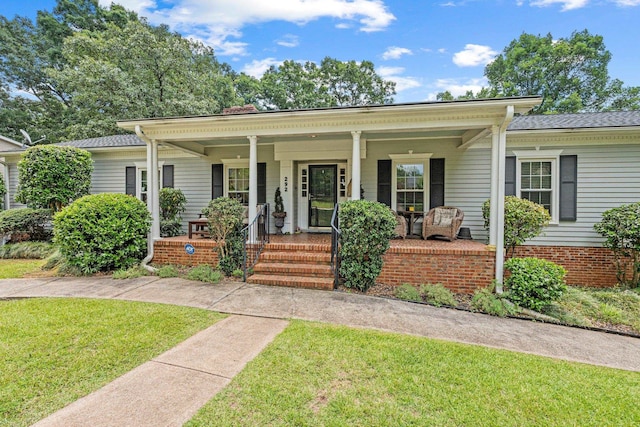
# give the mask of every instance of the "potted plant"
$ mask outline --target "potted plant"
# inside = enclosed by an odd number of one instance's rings
[[[272,214],[275,220],[274,221],[276,229],[276,234],[282,234],[282,229],[284,225],[284,220],[287,214],[284,210],[284,206],[283,201],[280,190],[280,187],[277,187],[275,191],[274,204],[274,211]]]

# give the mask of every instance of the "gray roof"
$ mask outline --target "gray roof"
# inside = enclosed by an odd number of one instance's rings
[[[145,146],[145,143],[135,135],[129,134],[127,135],[116,135],[100,137],[88,139],[69,141],[56,144],[62,146],[71,146],[84,149],[89,148],[99,148],[122,147],[126,147]]]
[[[625,111],[623,112],[607,112],[566,114],[532,115],[519,116],[513,119],[508,128],[509,131],[522,130],[570,129],[606,128],[619,127],[633,127],[640,126],[640,111]]]

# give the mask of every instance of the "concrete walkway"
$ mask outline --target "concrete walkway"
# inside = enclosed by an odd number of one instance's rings
[[[485,346],[640,372],[640,339],[605,333],[514,319],[507,319],[380,298],[334,292],[260,286],[234,282],[213,285],[173,278],[145,277],[127,280],[115,280],[110,277],[91,278],[56,278],[0,280],[0,298],[15,297],[72,297],[107,298],[164,303],[202,308],[235,315],[193,337],[167,353],[125,375],[102,389],[80,400],[37,424],[41,426],[102,425],[180,425],[221,388],[287,325],[285,319],[300,319],[397,332]],[[116,413],[130,411],[129,418],[114,419]],[[182,398],[175,398],[176,389],[180,391]]]

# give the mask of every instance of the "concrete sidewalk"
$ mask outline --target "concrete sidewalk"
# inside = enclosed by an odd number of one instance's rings
[[[227,282],[215,285],[175,278],[163,279],[150,276],[126,280],[115,280],[110,277],[25,279],[0,280],[0,297],[74,297],[107,298],[164,303],[202,308],[225,313],[281,319],[299,319],[326,322],[356,327],[370,328],[480,345],[635,371],[640,371],[640,339],[606,333],[515,319],[504,319],[481,314],[434,307],[381,298],[335,292],[250,285],[240,282]]]
[[[606,333],[515,319],[508,319],[387,299],[345,293],[249,285],[239,282],[230,282],[214,285],[174,278],[141,277],[137,279],[115,280],[110,277],[56,278],[0,280],[0,298],[19,297],[62,297],[105,298],[164,303],[202,308],[234,315],[191,338],[163,355],[125,375],[102,389],[72,404],[37,424],[41,426],[98,425],[180,425],[221,388],[273,339],[288,324],[284,319],[301,319],[389,331],[486,346],[633,371],[640,371],[640,339]]]

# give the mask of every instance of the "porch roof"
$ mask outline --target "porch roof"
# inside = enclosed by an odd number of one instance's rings
[[[259,143],[268,143],[298,140],[302,137],[322,138],[344,135],[351,139],[350,132],[357,130],[362,132],[362,137],[367,139],[420,138],[457,139],[460,145],[476,139],[488,129],[503,122],[508,106],[513,106],[516,114],[525,113],[541,102],[541,98],[536,96],[523,97],[437,102],[309,109],[249,112],[244,114],[198,116],[188,117],[153,118],[119,121],[117,126],[134,132],[138,126],[146,137],[161,143],[170,143],[203,155],[205,147],[223,144],[247,144],[247,136],[254,135],[259,136]]]

